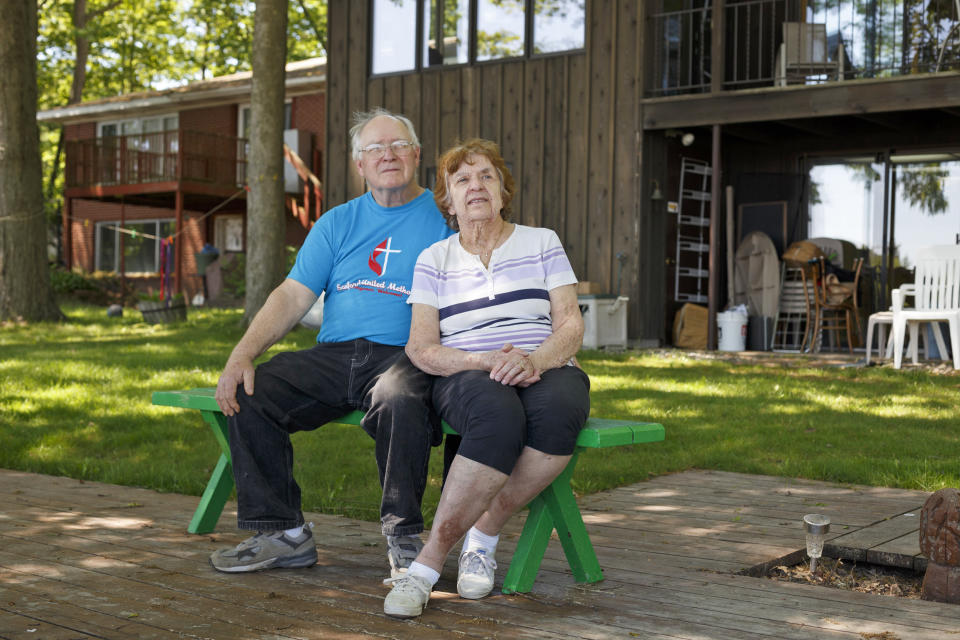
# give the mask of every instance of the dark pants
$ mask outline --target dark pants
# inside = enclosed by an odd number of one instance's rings
[[[524,445],[553,456],[569,455],[574,452],[578,435],[589,416],[589,377],[581,370],[571,365],[545,371],[540,381],[526,388],[504,385],[490,378],[488,372],[475,370],[464,371],[445,377],[436,378],[433,391],[433,401],[437,411],[462,438],[457,454],[510,475]]]
[[[238,499],[238,526],[242,529],[268,531],[288,529],[304,524],[300,488],[294,478],[291,433],[317,428],[358,408],[367,412],[361,426],[376,442],[375,453],[382,487],[381,524],[384,535],[410,535],[423,531],[424,524],[420,506],[425,487],[431,444],[439,442],[439,420],[429,407],[432,378],[412,365],[401,347],[378,344],[361,339],[349,342],[319,344],[308,350],[281,353],[255,369],[255,394],[248,397],[241,384],[236,392],[241,411],[229,419],[231,452]],[[335,465],[340,461],[328,460],[317,463]]]

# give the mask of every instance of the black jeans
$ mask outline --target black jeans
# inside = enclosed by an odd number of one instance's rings
[[[509,475],[525,446],[556,457],[574,453],[578,436],[589,416],[590,399],[589,395],[590,381],[585,372],[575,366],[563,366],[543,372],[541,381],[525,388],[506,385],[491,379],[487,371],[473,370],[462,371],[449,376],[436,378],[433,389],[433,405],[439,413],[461,437],[458,454]]]
[[[242,529],[265,531],[289,529],[305,523],[301,508],[301,491],[293,475],[293,454],[290,433],[312,430],[357,408],[367,412],[361,426],[376,442],[375,453],[382,487],[381,524],[384,535],[410,535],[424,531],[421,502],[425,487],[431,445],[440,441],[439,420],[429,406],[432,378],[412,365],[401,347],[378,344],[361,339],[349,342],[319,344],[308,350],[281,353],[256,368],[254,394],[248,397],[241,384],[236,391],[241,411],[229,419],[231,452],[238,499],[238,526]],[[338,464],[333,459],[320,464]]]

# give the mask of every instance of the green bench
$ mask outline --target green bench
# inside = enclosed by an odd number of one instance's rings
[[[603,575],[574,497],[570,482],[580,452],[586,449],[663,441],[664,430],[661,424],[594,418],[589,418],[577,441],[577,449],[565,470],[528,505],[530,511],[503,584],[503,593],[528,592],[532,587],[552,532],[556,530],[576,582],[590,583],[602,580]],[[201,534],[213,531],[234,486],[231,465],[227,419],[216,405],[213,388],[198,388],[184,391],[159,391],[152,394],[152,404],[157,405],[199,410],[203,419],[210,427],[220,447],[221,454],[188,528],[189,533]],[[355,410],[334,422],[340,424],[359,425],[363,414]],[[444,422],[444,433],[456,433]]]

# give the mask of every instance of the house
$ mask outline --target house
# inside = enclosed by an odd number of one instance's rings
[[[669,344],[674,315],[688,301],[708,306],[711,316],[730,304],[728,260],[748,233],[761,230],[771,237],[778,253],[794,241],[820,235],[870,256],[871,306],[879,309],[918,245],[953,242],[960,229],[960,28],[955,0],[857,2],[853,0],[454,0],[373,0],[328,3],[328,64],[319,72],[332,98],[303,110],[294,96],[291,127],[304,128],[301,113],[323,113],[319,129],[309,128],[326,160],[312,164],[324,187],[324,209],[359,195],[364,187],[351,166],[348,131],[353,111],[382,106],[410,116],[423,144],[420,181],[432,187],[438,154],[457,140],[477,135],[497,141],[517,181],[515,221],[557,230],[580,280],[594,283],[602,293],[628,297],[628,334],[632,345]],[[78,151],[68,151],[72,261],[95,269],[97,245],[79,216],[112,200],[111,221],[123,212],[121,194],[89,175],[78,183]],[[104,140],[102,125],[119,120],[125,95],[108,116],[111,101],[75,107],[93,112],[59,111],[73,139]],[[179,127],[234,135],[239,123],[238,96],[230,106],[221,103],[224,125],[185,122],[202,108],[180,111]],[[232,183],[190,210],[207,211],[237,187]],[[206,240],[218,242],[216,219],[202,223]],[[174,210],[172,191],[167,190],[166,211]],[[99,260],[111,260],[106,242]],[[154,105],[149,113],[161,116],[164,106]]]
[[[122,273],[140,289],[159,288],[162,273],[170,277],[173,291],[183,291],[190,298],[203,289],[196,256],[209,243],[224,257],[245,252],[246,161],[250,115],[251,72],[244,72],[164,90],[129,94],[39,112],[38,121],[63,124],[65,144],[65,181],[62,248],[65,265],[89,271],[104,270]],[[284,178],[287,194],[286,242],[298,247],[321,209],[318,174],[324,149],[326,60],[313,59],[287,64],[284,142],[289,149]]]
[[[875,262],[870,274],[879,306],[910,234],[921,228],[927,245],[955,240],[927,225],[948,223],[960,232],[960,191],[952,192],[960,150],[960,28],[953,0],[858,2],[851,0],[572,0],[497,2],[490,0],[374,0],[329,4],[329,101],[324,179],[328,205],[357,195],[362,187],[349,168],[346,132],[351,111],[380,104],[411,116],[424,143],[422,178],[428,185],[435,175],[435,157],[456,140],[476,135],[498,141],[519,185],[513,209],[518,222],[550,227],[559,232],[579,279],[598,283],[604,292],[629,296],[628,333],[633,344],[666,344],[676,310],[690,300],[720,312],[728,304],[726,228],[729,210],[734,250],[746,233],[762,229],[774,238],[780,252],[790,243],[845,220],[860,226],[856,247],[868,250]],[[909,167],[935,179],[912,182],[947,197],[948,208],[934,215],[915,215],[903,204]],[[841,172],[839,188],[816,173],[835,164],[862,169],[864,181]],[[856,194],[859,204],[825,205],[826,190],[834,195]]]

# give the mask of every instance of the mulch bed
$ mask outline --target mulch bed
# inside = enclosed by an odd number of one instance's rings
[[[822,557],[819,562],[815,573],[811,573],[806,562],[792,566],[776,566],[768,573],[767,578],[781,581],[812,584],[873,594],[920,599],[923,574],[907,570],[871,564],[859,564],[848,561]]]

